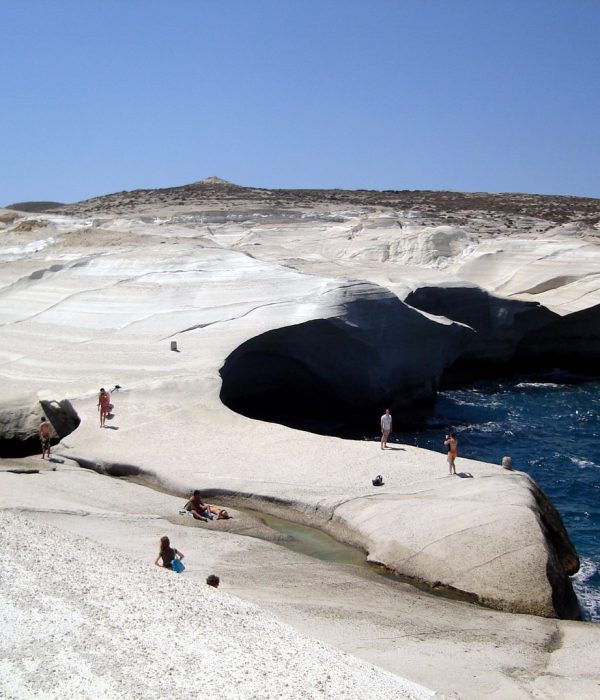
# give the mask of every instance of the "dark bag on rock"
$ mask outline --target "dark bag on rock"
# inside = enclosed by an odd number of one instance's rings
[[[372,481],[373,486],[380,486],[384,484],[383,479],[381,475],[377,475]]]

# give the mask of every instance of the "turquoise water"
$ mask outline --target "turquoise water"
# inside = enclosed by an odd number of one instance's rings
[[[600,622],[600,382],[571,384],[549,381],[532,381],[523,379],[503,382],[480,382],[469,388],[442,392],[438,396],[436,415],[422,431],[394,435],[395,440],[446,453],[443,443],[444,434],[452,430],[458,434],[460,456],[500,464],[504,455],[511,455],[514,468],[530,474],[557,508],[581,559],[581,571],[572,579],[586,619]]]

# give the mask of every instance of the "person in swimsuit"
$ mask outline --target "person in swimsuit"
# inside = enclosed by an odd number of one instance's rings
[[[184,554],[180,551],[170,545],[170,539],[166,536],[162,536],[160,542],[160,551],[155,561],[155,565],[171,570],[173,568],[171,563],[176,557],[180,559],[184,559]]]
[[[448,454],[447,459],[449,466],[449,474],[456,474],[455,464],[455,460],[457,456],[457,449],[458,443],[455,432],[445,436],[444,445],[448,446]]]
[[[39,437],[41,442],[42,452],[42,458],[43,460],[46,454],[50,460],[50,442],[52,435],[53,430],[51,425],[44,416],[42,418],[38,430]]]
[[[98,408],[100,415],[100,427],[103,427],[105,425],[106,417],[110,410],[111,405],[110,402],[110,396],[108,392],[103,388],[101,388],[98,399]]]
[[[214,520],[229,519],[232,517],[227,510],[216,505],[206,504],[210,513],[210,519]]]
[[[385,409],[385,414],[381,416],[380,423],[381,432],[382,436],[381,441],[381,449],[385,449],[387,446],[387,441],[392,428],[392,417],[390,413],[389,409]]]

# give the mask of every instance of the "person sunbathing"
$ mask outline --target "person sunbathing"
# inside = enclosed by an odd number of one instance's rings
[[[209,510],[210,514],[210,519],[230,519],[231,517],[226,510],[217,506],[209,504],[206,504]]]
[[[210,520],[227,519],[231,517],[226,510],[217,506],[204,503],[201,499],[199,490],[195,490],[192,496],[186,504],[184,510],[191,514],[194,518],[194,519],[206,521]]]

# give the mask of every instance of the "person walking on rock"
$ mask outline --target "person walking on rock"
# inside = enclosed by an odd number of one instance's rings
[[[100,427],[105,426],[106,416],[111,411],[110,395],[104,388],[101,387],[98,399],[98,408],[100,415]]]
[[[44,459],[46,453],[49,460],[50,458],[50,447],[51,449],[50,441],[52,436],[53,430],[52,425],[47,421],[46,417],[42,417],[38,430],[39,437],[41,442],[42,454],[41,458]]]
[[[447,459],[449,467],[449,474],[456,474],[455,464],[455,460],[457,456],[458,441],[455,432],[445,436],[444,445],[448,446],[448,454]]]
[[[386,409],[384,414],[381,416],[380,423],[382,437],[381,440],[381,449],[387,448],[387,441],[389,437],[390,433],[392,429],[392,417],[390,413],[389,409]]]

